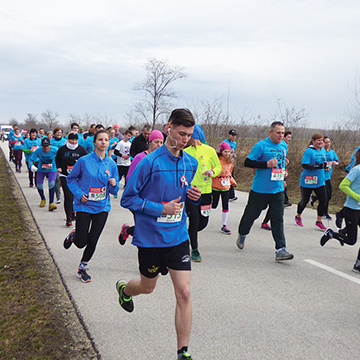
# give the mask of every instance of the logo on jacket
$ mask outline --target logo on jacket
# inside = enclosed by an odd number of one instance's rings
[[[105,170],[106,175],[110,177],[110,172],[107,168],[107,170]]]

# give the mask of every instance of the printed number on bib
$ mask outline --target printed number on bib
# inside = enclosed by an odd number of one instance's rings
[[[180,211],[178,214],[174,215],[162,214],[160,218],[159,216],[157,219],[157,222],[169,223],[173,223],[180,222],[182,218],[184,206],[184,202],[181,202],[180,205]],[[162,202],[162,204],[166,204],[168,202]]]
[[[106,197],[106,187],[90,187],[89,194],[89,200],[96,201],[100,201],[105,199]]]
[[[327,168],[330,169],[332,168],[332,161],[328,161],[326,165]]]
[[[69,174],[73,168],[75,166],[73,165],[71,166],[67,166],[67,173]]]
[[[283,181],[285,177],[285,169],[277,168],[272,168],[271,173],[271,180],[274,181]]]
[[[223,187],[228,186],[230,186],[230,178],[228,177],[221,177],[221,184]]]
[[[318,182],[318,177],[316,176],[305,176],[305,184],[310,185],[314,184],[315,186]]]
[[[208,205],[201,205],[200,208],[201,215],[205,217],[209,217],[211,209],[211,205],[210,204]]]
[[[52,163],[49,164],[43,163],[42,166],[43,169],[52,169],[53,167]]]

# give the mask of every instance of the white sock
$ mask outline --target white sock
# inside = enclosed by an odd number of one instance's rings
[[[222,212],[222,222],[223,226],[226,226],[228,217],[228,211],[226,212]]]

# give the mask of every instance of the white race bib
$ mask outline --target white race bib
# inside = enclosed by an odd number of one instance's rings
[[[274,181],[283,181],[285,177],[285,169],[277,168],[272,168],[271,173],[271,180]]]
[[[200,207],[200,211],[201,215],[205,217],[209,217],[211,210],[211,206],[210,204],[208,205],[201,205]]]
[[[67,166],[67,173],[69,174],[73,168],[74,166],[75,165],[71,166]]]
[[[221,184],[223,187],[228,186],[230,186],[230,178],[228,177],[221,177]]]
[[[89,192],[89,200],[96,201],[101,201],[105,199],[106,197],[106,187],[90,187]]]
[[[52,163],[49,164],[43,163],[41,167],[44,169],[53,169],[53,167]]]
[[[304,179],[305,184],[310,185],[315,184],[315,186],[318,182],[318,177],[316,176],[305,176],[305,181]]]

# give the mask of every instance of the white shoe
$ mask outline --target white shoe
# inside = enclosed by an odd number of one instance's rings
[[[56,200],[55,204],[60,204],[61,203],[61,199],[60,198]]]

